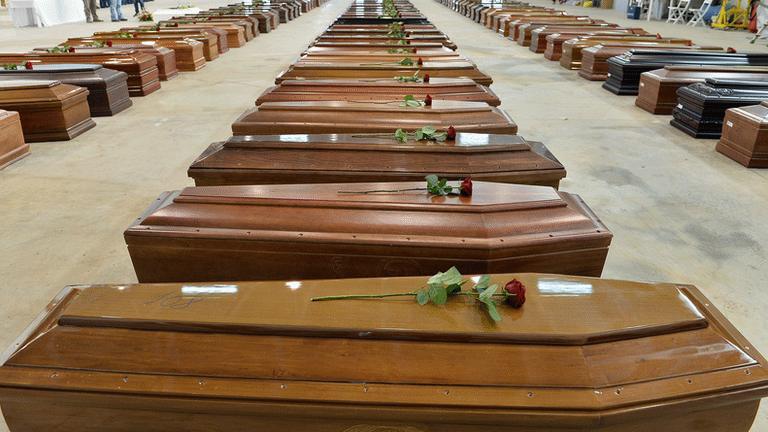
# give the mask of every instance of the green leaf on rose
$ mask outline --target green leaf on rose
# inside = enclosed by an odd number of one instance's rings
[[[416,299],[419,305],[424,305],[428,304],[430,299],[429,294],[426,290],[422,289],[418,291],[417,290]]]
[[[407,58],[404,58],[398,63],[402,66],[412,66],[415,64],[413,60],[409,57],[405,57]]]
[[[408,138],[408,133],[402,129],[397,129],[394,134],[395,138],[398,142],[403,142],[403,143],[407,142]]]
[[[432,302],[437,305],[444,305],[447,301],[447,292],[445,288],[442,284],[438,283],[429,284],[429,290],[428,288],[429,297]]]

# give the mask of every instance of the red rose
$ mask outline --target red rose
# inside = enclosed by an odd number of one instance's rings
[[[456,131],[454,127],[453,126],[449,126],[449,127],[446,134],[446,138],[449,140],[455,140],[456,136]]]
[[[432,97],[430,95],[426,95],[425,100],[424,99],[425,106],[431,106],[432,104]]]
[[[424,83],[429,83],[430,78],[429,74],[425,74],[423,80]]]
[[[106,45],[109,47],[112,47],[113,46],[113,42],[111,40],[107,40],[109,41],[106,41]]]
[[[73,47],[69,47],[68,52],[73,53],[75,52],[75,48]]]
[[[507,303],[514,308],[518,308],[522,307],[525,302],[525,298],[526,288],[519,280],[513,279],[505,285],[504,289],[509,296],[505,299]]]
[[[460,185],[460,194],[466,196],[471,196],[473,191],[473,189],[471,177],[467,177],[462,180],[462,181]]]
[[[420,56],[417,61],[417,65],[422,66],[423,64],[423,60]]]
[[[25,66],[25,69],[29,70],[33,69],[33,63],[31,61],[27,61],[24,66]]]
[[[737,50],[736,49],[732,47],[728,47],[727,49],[727,53],[737,53]]]

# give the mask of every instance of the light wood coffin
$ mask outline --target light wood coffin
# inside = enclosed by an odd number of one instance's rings
[[[642,73],[639,84],[639,92],[635,104],[639,107],[651,113],[670,115],[677,104],[677,89],[698,82],[705,82],[706,78],[727,79],[736,79],[752,81],[768,81],[768,67],[748,67],[728,66],[694,65],[692,66],[666,66],[662,69]]]
[[[0,64],[7,63],[13,63],[22,64],[28,61],[36,63],[54,64],[63,63],[70,64],[74,63],[81,64],[100,64],[106,68],[126,72],[128,76],[127,82],[130,96],[144,96],[152,93],[161,88],[156,58],[152,55],[136,50],[123,50],[117,49],[98,52],[50,53],[35,51],[24,53],[0,53]]]
[[[728,109],[725,115],[721,138],[716,147],[717,151],[749,168],[768,168],[768,105],[765,101],[760,103],[762,104]]]
[[[607,40],[618,42],[623,41],[656,41],[661,39],[659,37],[632,34],[628,33],[618,34],[612,30],[601,30],[599,31],[592,31],[581,33],[570,33],[566,32],[554,33],[546,36],[546,46],[544,52],[544,57],[549,60],[554,61],[560,61],[563,54],[563,44],[567,41],[572,40],[576,41],[581,39],[594,38],[604,38]],[[569,68],[571,66],[562,65]],[[578,62],[580,68],[580,59]]]
[[[376,194],[342,193],[338,191],[356,191],[425,188],[426,181],[415,182],[344,183],[254,186],[203,186],[163,194],[124,234],[138,280],[142,282],[258,280],[407,275],[431,275],[454,264],[464,273],[531,271],[600,276],[612,235],[579,197],[544,186],[475,182],[472,197],[431,197],[424,191]]]
[[[395,62],[391,64],[357,63],[348,62],[344,63],[298,62],[282,73],[276,79],[276,85],[287,79],[349,79],[372,78],[388,78],[393,79],[400,76],[408,76],[418,72],[420,76],[427,74],[435,78],[469,78],[481,85],[489,86],[493,82],[491,77],[478,70],[473,63],[466,61],[436,62],[424,61],[422,66],[402,66]],[[411,58],[415,62],[417,58]]]
[[[226,142],[214,143],[192,164],[188,172],[197,186],[305,183],[374,182],[379,181],[422,181],[426,175],[433,174],[453,180],[461,179],[469,176],[476,180],[542,185],[556,187],[565,175],[565,169],[542,143],[529,142],[516,135],[458,133],[456,139],[443,142],[409,140],[405,143],[397,142],[392,135],[381,134],[283,135],[257,135],[232,137]]]
[[[645,50],[650,50],[657,51],[661,50],[678,51],[695,51],[699,50],[716,51],[722,51],[722,47],[698,46],[679,46],[671,44],[661,44],[654,42],[639,42],[628,45],[608,43],[587,47],[582,50],[582,62],[579,76],[585,79],[595,81],[604,81],[608,79],[608,59],[625,53],[631,50],[638,52]]]
[[[691,46],[693,42],[687,39],[669,38],[655,38],[649,41],[644,37],[637,37],[640,39],[628,39],[623,37],[613,36],[581,36],[565,41],[562,45],[562,55],[560,59],[560,65],[566,69],[577,70],[581,69],[583,53],[583,49],[598,45],[610,45],[617,46],[616,44],[627,46],[627,50],[637,47],[647,47],[647,43],[658,44],[665,44],[658,49],[665,49],[669,46],[676,45]]]
[[[0,109],[0,169],[4,168],[16,161],[26,156],[30,153],[30,146],[25,142],[19,114],[13,111],[7,111]]]
[[[104,68],[100,65],[82,64],[33,64],[32,69],[0,70],[0,80],[53,80],[72,85],[87,88],[88,92],[88,105],[92,116],[112,116],[132,106],[127,85],[127,73]]]
[[[179,72],[176,63],[175,50],[164,47],[151,44],[144,45],[138,42],[131,45],[121,45],[113,48],[93,47],[85,45],[69,45],[69,48],[75,50],[75,52],[86,52],[95,53],[107,50],[113,51],[122,49],[127,50],[143,51],[156,57],[159,77],[160,81],[167,81],[178,76]],[[35,51],[47,51],[49,48],[36,48]]]
[[[492,106],[500,105],[499,97],[487,87],[480,85],[469,79],[453,78],[430,78],[429,83],[401,82],[391,79],[349,80],[287,80],[278,85],[266,89],[256,101],[257,105],[267,102],[322,101],[354,101],[363,102],[367,101],[378,102],[392,101],[400,103],[405,95],[412,95],[418,99],[423,100],[428,94],[435,100],[450,100],[484,102]]]
[[[502,134],[517,134],[517,126],[503,110],[478,102],[435,100],[431,106],[423,107],[403,107],[400,102],[384,103],[327,101],[309,102],[267,102],[242,114],[232,125],[233,135],[240,135],[321,133],[392,133],[399,128],[411,130],[426,126],[432,126],[443,131],[452,125],[459,132],[493,133]]]
[[[138,45],[145,45],[163,47],[173,50],[175,54],[176,66],[179,71],[195,71],[205,66],[206,62],[203,51],[203,43],[199,41],[191,39],[180,39],[173,37],[149,36],[143,36],[140,34],[135,34],[133,38],[114,38],[104,35],[96,35],[87,37],[73,38],[69,38],[64,44],[69,46],[90,44],[95,42],[106,43],[111,43],[113,47],[120,48],[125,47],[132,48]]]
[[[491,275],[491,282],[503,285],[515,277],[527,286],[526,303],[519,309],[498,305],[502,321],[493,325],[471,301],[452,298],[444,307],[420,306],[411,299],[310,302],[311,297],[339,293],[381,293],[413,291],[425,283],[425,277],[342,280],[247,282],[233,284],[83,285],[64,288],[0,359],[0,406],[11,431],[147,432],[188,431],[227,432],[254,431],[313,432],[567,432],[571,431],[748,432],[768,387],[765,359],[695,286],[663,283],[651,284],[579,277],[516,273]]]
[[[48,80],[9,80],[0,82],[0,109],[19,112],[25,141],[30,142],[70,140],[95,126],[95,122],[91,119],[87,100],[88,90],[83,88]]]

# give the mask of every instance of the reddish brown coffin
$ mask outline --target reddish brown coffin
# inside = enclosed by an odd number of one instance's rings
[[[517,134],[517,126],[503,110],[485,103],[475,102],[435,100],[432,106],[419,108],[402,106],[400,102],[385,103],[328,101],[310,102],[268,102],[245,112],[231,125],[234,135],[322,133],[363,133],[376,132],[391,133],[400,128],[410,130],[426,126],[430,126],[444,130],[451,126],[462,132]]]
[[[638,28],[622,28],[614,26],[602,26],[597,24],[588,26],[545,26],[534,28],[531,32],[529,47],[530,50],[537,53],[545,53],[547,48],[547,37],[554,34],[563,35],[571,35],[574,37],[589,35],[624,36],[643,35],[647,33],[643,30]]]
[[[517,18],[509,23],[510,28],[508,38],[515,41],[520,37],[521,27],[528,24],[533,23],[538,26],[545,25],[554,25],[564,23],[589,24],[603,22],[602,20],[594,20],[585,16],[575,16],[564,15],[560,16],[532,17],[525,17]]]
[[[69,45],[69,49],[73,49],[77,52],[96,53],[104,50],[108,50],[112,51],[121,49],[126,50],[133,50],[145,52],[156,57],[159,76],[161,81],[166,81],[178,76],[179,71],[177,67],[175,50],[153,44],[149,44],[145,45],[140,43],[135,43],[132,45],[120,45],[114,48],[109,48],[93,47],[85,45]],[[49,48],[36,48],[35,51],[47,51]]]
[[[408,46],[404,46],[399,48],[394,48],[399,51],[391,52],[393,48],[388,48],[379,46],[366,48],[344,47],[333,47],[311,46],[303,54],[319,57],[320,56],[336,56],[347,55],[351,56],[362,55],[381,55],[386,54],[395,56],[399,56],[398,61],[405,56],[420,57],[426,59],[433,57],[461,57],[457,52],[446,47],[442,46],[431,48],[416,48]]]
[[[14,162],[28,155],[30,151],[30,146],[25,143],[19,113],[12,111],[7,111],[0,109],[0,170]]]
[[[690,66],[666,66],[665,68],[642,73],[639,85],[639,92],[635,103],[638,107],[655,114],[665,114],[670,115],[677,104],[677,89],[698,82],[705,82],[706,78],[727,79],[735,79],[749,81],[768,81],[768,67],[758,67],[750,66],[746,67],[730,66],[698,65]]]
[[[646,36],[629,33],[618,34],[614,31],[610,30],[601,30],[575,34],[566,32],[554,33],[546,36],[546,47],[544,51],[544,57],[549,60],[554,61],[560,61],[563,54],[563,45],[566,41],[590,38],[605,38],[609,40],[618,42],[623,41],[648,41],[652,42],[660,39],[655,36]],[[568,55],[571,56],[572,52]]]
[[[131,48],[140,45],[163,47],[173,50],[175,54],[176,66],[179,71],[195,71],[205,66],[206,62],[203,50],[203,42],[192,39],[180,39],[176,37],[169,37],[154,35],[149,35],[145,36],[140,33],[136,33],[132,38],[114,38],[107,35],[97,35],[86,37],[68,39],[64,44],[69,45],[83,45],[97,42],[104,43],[110,43],[116,48],[128,47]]]
[[[416,43],[439,43],[447,47],[455,49],[457,45],[445,36],[431,35],[418,36],[418,35],[409,36],[404,38],[392,38],[385,35],[377,36],[368,36],[364,35],[360,36],[328,36],[322,35],[317,38],[316,42],[340,43],[354,43],[358,42],[369,43],[393,43],[397,44],[400,42],[407,44]]]
[[[153,55],[135,50],[105,50],[98,52],[50,53],[35,51],[24,53],[0,53],[0,63],[24,63],[28,61],[35,63],[77,63],[100,64],[106,68],[126,72],[128,76],[127,84],[131,96],[144,96],[154,92],[160,88],[159,72],[156,59]]]
[[[256,101],[257,105],[267,102],[320,101],[342,100],[347,101],[373,101],[377,102],[390,101],[401,102],[405,95],[411,95],[422,100],[429,94],[434,100],[451,100],[485,102],[492,106],[500,106],[500,100],[488,87],[482,86],[469,79],[437,78],[431,78],[428,83],[420,82],[401,82],[391,79],[347,80],[342,79],[334,80],[285,80],[279,85],[268,88]]]
[[[314,62],[329,63],[358,63],[362,64],[369,63],[387,63],[393,65],[407,57],[418,63],[419,58],[423,61],[434,62],[454,62],[459,61],[466,62],[470,61],[465,57],[461,56],[455,51],[445,52],[440,51],[432,53],[426,51],[422,53],[413,53],[409,52],[401,53],[375,52],[341,52],[334,54],[323,53],[323,55],[307,54],[303,55],[298,61],[302,63]]]
[[[194,23],[196,22],[189,23],[185,22],[183,23],[176,23],[167,28],[176,29],[194,30],[197,29],[217,29],[225,33],[227,47],[238,48],[244,46],[248,40],[252,39],[253,35],[249,33],[246,37],[246,30],[242,27],[232,23],[216,22]]]
[[[173,40],[179,40],[190,39],[198,41],[203,44],[203,53],[206,61],[211,61],[217,59],[220,53],[219,40],[219,35],[212,29],[201,29],[197,30],[193,29],[166,29],[162,28],[158,31],[147,29],[137,28],[124,28],[119,31],[105,32],[97,32],[93,34],[96,36],[103,36],[117,38],[127,33],[140,39],[142,38],[163,37]],[[221,37],[226,40],[223,30]]]
[[[94,127],[95,123],[91,118],[87,100],[88,92],[85,88],[64,84],[58,81],[34,80],[0,81],[0,109],[15,111],[19,113],[26,142],[52,141],[69,140]]]
[[[382,64],[374,62],[368,63],[338,63],[330,62],[324,63],[318,62],[296,63],[277,77],[276,84],[288,79],[349,79],[372,78],[394,78],[400,76],[408,76],[417,73],[422,76],[426,74],[436,78],[471,78],[479,84],[488,86],[492,84],[491,77],[479,71],[473,63],[466,61],[436,62],[425,61],[422,66],[401,66],[396,61],[389,64]],[[411,57],[414,62],[418,59]]]
[[[455,264],[463,273],[488,273],[512,271],[536,271],[561,274],[600,275],[612,235],[579,197],[547,187],[498,183],[475,182],[473,196],[430,197],[425,191],[381,194],[358,194],[337,192],[425,187],[425,182],[340,183],[311,185],[219,186],[187,188],[182,191],[163,194],[124,234],[139,282],[257,280],[414,275],[431,275]]]
[[[567,22],[545,23],[533,22],[520,25],[516,42],[522,46],[530,46],[532,41],[534,30],[539,30],[549,28],[555,28],[567,30],[573,28],[583,28],[587,26],[594,29],[606,29],[619,27],[615,24],[606,23],[602,21],[588,22],[574,21],[576,22]]]
[[[692,42],[687,39],[663,39],[655,38],[649,41],[644,37],[638,36],[629,38],[616,36],[596,36],[582,36],[567,40],[562,44],[562,55],[560,59],[560,65],[566,69],[577,70],[581,69],[583,53],[583,49],[597,45],[627,46],[626,51],[638,47],[644,47],[649,43],[657,45],[664,44],[657,49],[666,49],[673,45],[678,45],[691,46]]]
[[[662,50],[710,50],[721,51],[722,47],[692,46],[682,46],[663,44],[659,44],[648,42],[640,42],[641,45],[631,44],[627,46],[624,44],[602,44],[582,49],[582,62],[579,76],[588,80],[597,81],[605,81],[608,77],[608,58],[623,54],[623,53],[631,50],[636,51],[644,49]]]
[[[381,134],[283,135],[256,135],[231,137],[227,142],[214,143],[190,166],[189,173],[197,186],[230,185],[396,181],[421,181],[428,173],[455,180],[470,176],[474,179],[499,182],[543,185],[557,187],[565,174],[565,169],[543,144],[527,141],[516,135],[505,135],[458,133],[456,139],[443,142],[409,140],[405,144],[395,140],[394,135]]]
[[[725,116],[721,138],[716,147],[717,151],[749,168],[768,168],[768,103],[763,102],[759,105],[748,106],[728,109]]]
[[[388,42],[316,42],[311,46],[314,47],[340,49],[383,49],[387,50],[392,49],[399,49],[408,48],[420,50],[425,49],[437,49],[444,48],[451,49],[439,43],[430,43],[426,42],[412,43],[406,46]]]

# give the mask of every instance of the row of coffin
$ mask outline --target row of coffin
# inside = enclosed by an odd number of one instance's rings
[[[239,48],[262,32],[267,32],[319,5],[317,0],[281,0],[247,4],[235,4],[210,10],[196,15],[185,15],[150,26],[125,28],[112,32],[99,32],[87,37],[69,38],[58,46],[17,53],[0,53],[0,142],[0,169],[29,154],[29,142],[69,140],[94,127],[93,117],[114,115],[132,106],[131,97],[145,96],[160,89],[162,81],[170,80],[182,72],[197,71],[232,47]]]
[[[440,307],[422,307],[412,301],[310,302],[313,296],[330,294],[408,292],[424,284],[425,276],[456,264],[464,273],[537,271],[599,276],[612,236],[578,197],[555,189],[565,170],[542,144],[524,141],[488,86],[491,79],[453,51],[453,44],[408,3],[356,0],[346,12],[233,125],[234,138],[211,146],[189,169],[199,186],[165,194],[125,233],[139,281],[177,281],[182,283],[71,287],[64,290],[0,361],[0,406],[12,432],[51,430],[156,432],[169,430],[338,432],[515,431],[748,431],[768,383],[765,361],[694,286],[632,283],[576,276],[493,274],[497,284],[515,277],[529,288],[524,308],[503,310],[504,320],[494,324],[470,304],[455,299]],[[424,192],[359,193],[366,190],[418,188],[429,172],[453,179],[471,175],[477,180],[470,195],[431,197]],[[412,130],[425,126],[446,132],[445,141],[394,137],[394,128]],[[350,279],[355,276],[417,275],[421,277]],[[271,280],[266,282],[200,283],[209,280]],[[413,31],[431,40],[408,42]]]
[[[671,125],[696,138],[720,138],[716,150],[747,167],[768,167],[768,102],[768,60],[768,54],[738,53],[731,49],[709,46],[698,46],[688,39],[663,37],[649,34],[641,28],[628,28],[585,16],[573,16],[560,11],[513,2],[494,3],[452,0],[438,0],[443,4],[537,53],[543,53],[546,59],[559,62],[565,68],[579,71],[579,75],[587,80],[604,81],[603,88],[618,95],[637,95],[636,106],[654,114],[672,114]]]

